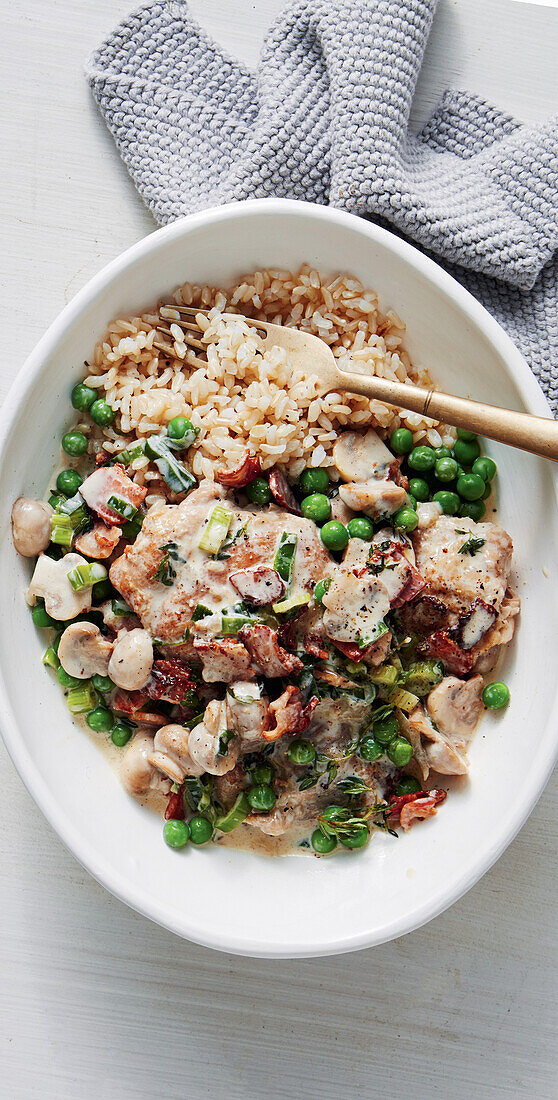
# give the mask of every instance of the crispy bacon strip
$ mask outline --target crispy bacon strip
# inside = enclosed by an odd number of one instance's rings
[[[168,717],[158,712],[149,712],[141,709],[149,699],[146,690],[128,692],[118,690],[114,695],[112,701],[113,709],[130,717],[135,724],[158,727],[168,724]]]
[[[443,629],[447,622],[449,613],[446,605],[436,597],[424,593],[416,601],[403,607],[400,616],[403,625],[406,630],[413,631],[419,634],[429,634]]]
[[[430,791],[421,791],[396,797],[393,801],[389,817],[398,818],[403,829],[408,831],[414,820],[422,820],[437,813],[437,806],[442,804],[447,797],[447,791],[439,789],[434,789]]]
[[[116,525],[108,527],[104,522],[100,521],[95,523],[92,529],[78,536],[75,540],[75,548],[87,557],[105,559],[110,556],[120,540],[122,533],[122,528]]]
[[[183,794],[183,789],[182,786],[178,792],[169,794],[167,806],[165,810],[164,816],[166,820],[184,820],[185,814]]]
[[[409,562],[410,574],[404,586],[396,597],[391,601],[391,608],[399,608],[404,604],[414,599],[422,590],[426,583],[414,566]]]
[[[109,499],[113,495],[122,499],[137,509],[147,494],[147,489],[137,485],[128,477],[123,466],[116,464],[110,467],[104,466],[100,467],[87,477],[80,488],[80,493],[89,507],[108,525],[121,525],[123,517],[110,509],[107,503]]]
[[[223,682],[228,683],[241,680],[250,680],[255,678],[256,672],[251,663],[249,652],[242,642],[232,638],[228,639],[206,641],[196,638],[194,642],[194,649],[201,659],[203,666],[203,679],[207,682]]]
[[[282,648],[279,644],[276,632],[264,624],[256,624],[252,626],[243,626],[238,633],[238,637],[246,648],[252,659],[259,667],[266,677],[273,678],[299,673],[303,669],[303,663],[299,658]]]
[[[150,698],[154,700],[164,700],[174,703],[179,703],[183,701],[188,690],[195,688],[195,682],[192,677],[191,670],[187,664],[174,658],[154,660],[151,677],[145,689]]]
[[[273,468],[269,476],[269,487],[274,498],[279,505],[287,511],[294,515],[301,516],[302,514],[295,497],[283,473],[276,468]]]
[[[307,729],[310,723],[312,714],[319,701],[314,695],[304,707],[303,698],[299,688],[289,685],[278,699],[270,704],[267,718],[268,722],[268,729],[263,731],[263,738],[269,742],[274,742],[286,734],[292,735],[302,732]]]
[[[260,475],[261,471],[261,462],[259,456],[251,455],[247,452],[239,465],[230,470],[220,470],[216,472],[216,480],[227,487],[239,489],[244,487],[250,483],[254,478]]]
[[[432,634],[417,646],[417,652],[430,657],[441,660],[448,671],[458,676],[465,676],[471,669],[474,662],[474,657],[471,652],[466,652],[452,639],[447,631],[441,630]]]
[[[307,653],[319,659],[324,660],[328,659],[328,651],[324,646],[323,640],[319,634],[309,633],[304,640],[304,648]]]

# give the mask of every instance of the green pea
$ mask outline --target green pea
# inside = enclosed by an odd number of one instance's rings
[[[476,522],[481,521],[486,511],[486,506],[482,500],[478,500],[465,503],[462,504],[459,511],[459,515],[465,517],[469,518]]]
[[[411,478],[409,481],[409,490],[418,502],[425,502],[428,500],[430,493],[430,489],[428,484],[423,478]]]
[[[413,755],[413,748],[407,739],[402,737],[397,737],[388,745],[387,754],[392,763],[398,767],[404,767],[409,763]]]
[[[259,812],[266,812],[271,810],[275,804],[276,800],[276,796],[271,786],[262,784],[251,787],[247,794],[247,798],[251,808]]]
[[[468,501],[475,501],[480,499],[485,489],[485,482],[479,475],[472,473],[465,473],[458,478],[457,485],[457,491],[462,498]]]
[[[180,440],[189,432],[193,430],[193,426],[190,420],[182,416],[177,416],[170,420],[167,425],[167,434],[171,439]]]
[[[305,517],[320,525],[330,519],[331,515],[331,504],[329,498],[324,494],[318,493],[314,493],[302,499],[301,510]]]
[[[330,520],[321,529],[321,539],[325,547],[331,551],[341,551],[346,548],[349,540],[349,536],[347,528],[340,521]]]
[[[408,457],[408,463],[411,468],[421,472],[425,472],[434,468],[436,461],[435,451],[431,447],[424,445],[419,445],[412,450]]]
[[[88,386],[84,383],[79,383],[72,388],[71,399],[71,404],[77,410],[83,412],[87,412],[96,399],[98,395],[96,390]]]
[[[293,763],[299,765],[305,765],[310,763],[315,759],[316,753],[315,747],[310,741],[303,739],[297,739],[292,741],[288,749],[288,756]]]
[[[95,583],[92,588],[92,596],[94,601],[102,602],[108,599],[114,591],[109,578]]]
[[[410,532],[414,531],[418,525],[418,513],[409,507],[403,507],[396,512],[394,518],[394,525],[398,528]]]
[[[477,439],[477,434],[468,430],[457,428],[457,435],[458,439],[469,442],[476,441]]]
[[[95,401],[89,409],[89,413],[94,422],[99,426],[104,427],[110,426],[116,417],[116,412],[103,398]]]
[[[306,468],[303,472],[300,478],[300,485],[302,490],[305,494],[318,493],[327,493],[330,483],[329,477],[326,470],[319,468]]]
[[[435,471],[435,476],[442,482],[448,482],[452,481],[457,477],[458,471],[458,463],[452,457],[444,457],[436,460]]]
[[[37,603],[32,607],[31,612],[33,621],[36,626],[41,628],[56,627],[60,627],[60,622],[52,618],[46,611],[42,604]]]
[[[366,541],[370,541],[374,533],[374,525],[371,519],[365,516],[355,516],[347,523],[347,528],[350,538],[358,538]]]
[[[112,680],[108,676],[104,676],[99,674],[92,675],[92,683],[95,689],[102,694],[108,693],[115,686]]]
[[[395,789],[395,792],[397,796],[408,794],[416,793],[421,790],[421,785],[417,779],[411,776],[407,776],[400,780]]]
[[[163,830],[163,836],[165,841],[168,846],[174,849],[181,849],[187,844],[189,837],[189,826],[185,821],[175,820],[170,820],[165,823]]]
[[[189,821],[190,839],[194,845],[203,845],[209,842],[213,834],[213,827],[210,821],[202,815],[196,815]]]
[[[58,475],[56,481],[56,489],[67,497],[73,497],[77,492],[83,481],[81,475],[75,470],[67,468],[61,471]]]
[[[456,460],[464,466],[471,466],[480,454],[480,446],[476,440],[470,441],[466,441],[458,438],[454,444],[453,453]]]
[[[257,764],[250,772],[250,777],[253,785],[257,786],[262,785],[268,786],[273,782],[274,771],[273,767],[267,764]]]
[[[481,456],[474,461],[472,468],[472,472],[482,477],[485,482],[491,482],[495,476],[497,471],[496,463],[489,456]]]
[[[319,827],[318,829],[314,830],[311,837],[311,845],[318,854],[323,855],[331,853],[337,846],[337,840],[335,836],[326,836]]]
[[[368,842],[370,835],[368,825],[364,824],[356,826],[351,830],[350,834],[342,835],[339,838],[342,845],[346,848],[353,849],[357,849],[365,846]]]
[[[373,762],[379,760],[384,754],[385,748],[374,737],[370,736],[364,738],[360,743],[358,747],[358,755],[364,760],[368,762]]]
[[[447,515],[456,515],[459,510],[460,504],[460,498],[456,493],[446,490],[442,490],[435,493],[432,499],[441,505],[443,513]]]
[[[313,594],[315,599],[319,604],[323,604],[323,598],[326,593],[331,585],[332,582],[330,578],[326,578],[316,583]]]
[[[114,720],[111,711],[101,705],[95,708],[87,714],[86,721],[90,728],[96,732],[108,732],[113,728]]]
[[[374,722],[373,727],[373,738],[382,745],[389,745],[399,733],[399,727],[397,719],[395,715],[391,714]]]
[[[435,453],[436,459],[451,457],[451,451],[448,447],[444,446],[439,446],[441,447],[435,448]]]
[[[57,678],[62,687],[69,689],[72,688],[77,688],[83,686],[84,682],[83,680],[72,676],[67,673],[61,665],[57,672]]]
[[[491,484],[487,482],[485,489],[481,498],[483,501],[487,499],[491,495],[492,489]]]
[[[412,494],[409,493],[407,494],[408,498],[408,506],[412,509],[410,510],[416,511],[418,503],[416,499]]]
[[[71,457],[80,457],[86,452],[88,445],[88,441],[85,435],[78,431],[71,431],[64,434],[62,438],[62,449]]]
[[[133,732],[132,728],[123,723],[117,723],[113,728],[111,732],[111,739],[115,746],[119,747],[123,747],[127,744],[131,737]]]
[[[264,505],[269,503],[272,498],[272,494],[266,479],[262,477],[257,477],[245,487],[245,492],[248,498],[252,503]]]
[[[399,428],[394,431],[390,438],[390,447],[393,452],[397,454],[408,454],[413,448],[413,438],[412,433],[409,429],[403,428]]]
[[[502,682],[495,681],[485,687],[482,696],[483,703],[489,709],[501,709],[509,703],[510,695],[509,687]]]

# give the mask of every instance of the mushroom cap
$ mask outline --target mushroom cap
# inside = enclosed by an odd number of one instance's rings
[[[153,663],[153,646],[150,634],[142,628],[135,628],[128,631],[121,632],[115,645],[109,662],[108,673],[116,685],[125,690],[139,690],[145,686],[150,677]]]
[[[38,558],[27,594],[30,603],[34,603],[34,597],[39,596],[44,598],[46,611],[52,618],[62,621],[71,619],[91,608],[92,589],[88,588],[80,591],[74,591],[67,575],[78,566],[90,564],[80,554],[69,553],[56,561],[44,554]]]
[[[43,552],[50,543],[50,519],[53,514],[53,509],[48,502],[21,497],[15,501],[12,508],[11,519],[13,544],[18,553],[26,557],[33,557]]]
[[[96,674],[106,676],[113,647],[113,643],[104,638],[96,625],[89,622],[72,623],[66,628],[61,637],[58,651],[58,655],[61,665],[68,674],[77,678],[84,679]]]

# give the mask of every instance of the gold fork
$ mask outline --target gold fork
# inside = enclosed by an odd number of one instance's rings
[[[324,396],[333,391],[342,391],[365,396],[484,436],[549,459],[558,460],[558,421],[513,411],[444,393],[434,388],[426,389],[412,384],[396,382],[378,377],[354,374],[341,370],[330,348],[320,338],[295,328],[274,324],[232,313],[222,315],[227,319],[242,320],[257,331],[267,347],[279,346],[285,350],[293,367],[319,379],[316,396]],[[155,327],[159,335],[170,337],[170,341],[154,341],[153,346],[167,356],[204,368],[208,361],[196,355],[196,351],[207,352],[207,341],[203,340],[203,329],[196,319],[199,315],[210,317],[207,310],[172,304],[160,306],[159,314],[163,323]],[[184,354],[178,354],[175,345],[176,335],[170,327],[175,322],[183,334]]]

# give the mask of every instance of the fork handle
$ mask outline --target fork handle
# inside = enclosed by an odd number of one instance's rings
[[[336,388],[388,403],[501,442],[549,459],[558,460],[558,421],[505,409],[444,393],[434,389],[428,389],[395,382],[377,377],[369,378],[339,371],[343,376],[342,385],[339,377]]]

